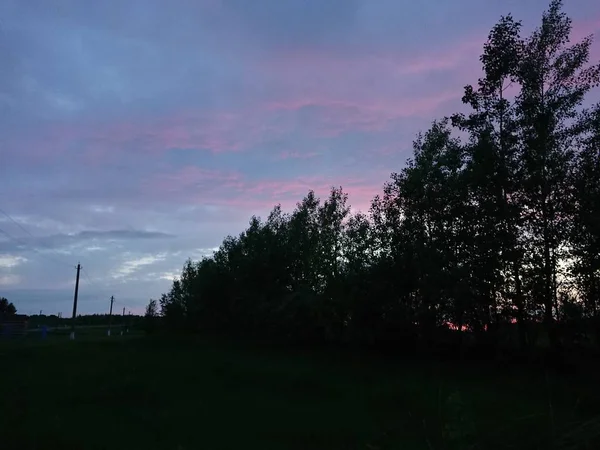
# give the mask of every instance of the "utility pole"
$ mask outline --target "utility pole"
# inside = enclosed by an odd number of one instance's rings
[[[73,340],[75,339],[75,326],[77,307],[78,293],[79,285],[80,271],[81,267],[79,263],[78,263],[77,267],[76,280],[74,296],[73,309],[71,328],[71,332],[70,339]]]
[[[121,327],[121,335],[123,335],[123,329],[125,326],[125,307],[123,307],[123,323]]]
[[[109,319],[108,336],[112,335],[111,334],[111,330],[112,312],[114,300],[114,296],[111,296],[110,301],[110,306]]]

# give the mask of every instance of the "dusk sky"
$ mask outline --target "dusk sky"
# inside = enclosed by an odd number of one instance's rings
[[[412,151],[412,139],[433,120],[461,109],[463,85],[476,82],[480,72],[479,54],[489,30],[507,12],[522,20],[527,31],[538,25],[547,0],[265,0],[1,0],[0,5],[0,209],[17,221],[0,214],[0,295],[14,302],[20,313],[71,313],[76,262],[85,267],[81,278],[79,312],[107,312],[110,294],[116,297],[115,307],[141,312],[148,299],[166,291],[188,257],[197,259],[212,252],[227,234],[241,233],[252,214],[264,217],[279,202],[288,212],[312,188],[323,198],[331,185],[344,186],[354,207],[365,211],[392,171],[399,171]],[[600,2],[593,0],[565,0],[565,10],[574,20],[574,38],[594,34],[600,40]],[[594,59],[600,59],[600,41],[592,48]]]

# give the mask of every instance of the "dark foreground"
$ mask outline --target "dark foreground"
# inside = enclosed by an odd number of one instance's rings
[[[5,449],[263,449],[420,449],[599,448],[600,422],[600,392],[592,377],[567,378],[538,371],[477,369],[458,364],[413,362],[390,363],[357,356],[351,358],[325,354],[293,353],[197,340],[119,337],[68,341],[65,336],[42,343],[0,343],[0,448]]]

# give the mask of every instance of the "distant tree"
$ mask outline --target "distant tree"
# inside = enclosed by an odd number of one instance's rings
[[[158,317],[158,310],[157,301],[153,299],[151,299],[146,307],[145,312],[145,317],[149,318],[153,318]]]
[[[159,319],[158,303],[155,299],[151,299],[146,307],[145,311],[144,320],[144,328],[147,333],[151,333],[155,332],[157,327],[157,323]]]
[[[17,310],[13,303],[9,302],[6,298],[2,297],[0,297],[0,316],[11,316],[16,314]]]

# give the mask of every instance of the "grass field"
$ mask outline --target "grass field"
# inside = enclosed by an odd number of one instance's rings
[[[97,331],[72,342],[60,335],[41,342],[36,339],[13,343],[0,342],[0,449],[10,449],[282,449],[386,449],[549,448],[549,441],[570,449],[564,437],[574,430],[580,443],[582,434],[599,425],[591,419],[600,415],[600,393],[594,379],[567,379],[538,372],[480,369],[430,362],[389,362],[323,353],[290,352],[197,339],[165,339],[138,337],[104,337]]]

